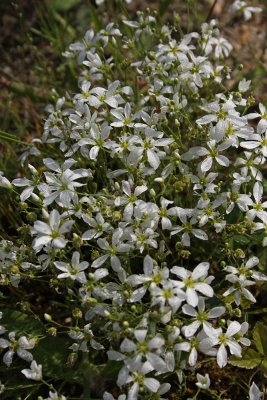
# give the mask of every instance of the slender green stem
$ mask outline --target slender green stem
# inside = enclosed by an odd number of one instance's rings
[[[1,130],[0,131],[0,139],[7,140],[22,144],[27,146],[31,146],[31,144],[29,143],[24,142],[16,138],[17,137],[13,135],[8,133]]]

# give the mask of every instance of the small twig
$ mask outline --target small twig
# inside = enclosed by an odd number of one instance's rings
[[[206,19],[206,23],[207,22],[210,20],[215,7],[218,1],[219,0],[214,0],[214,1],[209,11],[209,13]]]

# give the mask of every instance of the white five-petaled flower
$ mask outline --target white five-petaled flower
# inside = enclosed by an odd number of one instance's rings
[[[123,212],[123,217],[126,221],[130,220],[133,214],[134,209],[134,205],[138,201],[138,197],[142,195],[147,189],[147,186],[144,185],[138,186],[137,185],[133,191],[133,181],[129,179],[129,181],[123,181],[122,184],[122,190],[124,194],[123,196],[120,196],[115,199],[114,203],[116,206],[125,205],[126,205]]]
[[[192,271],[187,270],[182,267],[174,266],[171,270],[171,272],[179,277],[182,281],[174,281],[174,284],[181,289],[181,288],[185,291],[187,303],[193,307],[195,307],[198,305],[199,299],[197,292],[199,292],[205,296],[209,297],[213,296],[214,292],[210,284],[214,278],[213,276],[208,276],[209,262],[202,262]]]
[[[9,350],[5,353],[3,357],[3,361],[8,367],[11,365],[14,355],[16,354],[25,361],[30,362],[34,359],[33,358],[32,354],[27,350],[33,349],[36,343],[35,339],[33,338],[28,339],[26,336],[22,336],[18,339],[15,338],[15,332],[9,332],[8,336],[9,340],[4,339],[0,337],[0,348],[4,349],[9,348]]]
[[[202,172],[206,172],[210,170],[213,164],[214,159],[220,166],[229,167],[230,163],[229,159],[225,156],[220,154],[220,152],[224,151],[229,148],[232,144],[231,140],[226,141],[218,145],[215,140],[211,140],[207,143],[208,149],[203,147],[192,147],[188,152],[181,156],[183,160],[189,161],[203,156],[207,156],[200,164],[200,169]]]
[[[125,270],[122,267],[121,262],[117,254],[120,253],[125,253],[129,252],[132,246],[127,243],[123,243],[123,229],[119,228],[115,230],[114,229],[111,240],[111,245],[107,239],[101,238],[97,239],[97,243],[104,253],[106,253],[94,260],[91,266],[93,268],[98,268],[106,262],[110,257],[110,263],[112,268],[118,275],[120,280],[123,281],[125,280],[126,276]]]
[[[160,288],[154,281],[150,286],[150,291],[152,298],[151,306],[158,305],[163,309],[166,305],[170,306],[174,314],[177,311],[185,299],[186,297],[185,293],[178,287],[173,280],[168,279],[162,283]]]
[[[181,240],[183,245],[187,247],[190,247],[191,243],[190,235],[192,235],[197,238],[201,240],[208,240],[208,235],[201,229],[196,228],[193,226],[198,223],[197,219],[193,216],[188,222],[188,217],[192,217],[192,210],[186,211],[188,210],[179,210],[178,215],[183,225],[179,226],[173,226],[172,230],[171,231],[171,236],[177,234],[182,233]]]
[[[246,206],[251,207],[247,212],[247,216],[250,220],[254,220],[256,217],[260,217],[259,218],[267,213],[267,201],[262,202],[263,192],[263,187],[262,183],[257,181],[254,185],[253,190],[253,192],[254,202],[249,195],[244,195],[242,197],[242,201]]]
[[[135,126],[133,121],[137,118],[137,114],[132,114],[131,106],[130,103],[126,103],[125,107],[123,108],[118,108],[111,110],[111,114],[116,118],[116,121],[112,122],[111,125],[113,127],[121,127],[128,126],[126,127],[131,127]]]
[[[67,263],[59,261],[54,262],[55,267],[64,273],[57,275],[58,279],[65,279],[69,278],[72,280],[76,280],[81,283],[85,283],[87,280],[84,272],[83,271],[88,268],[89,264],[88,262],[84,261],[80,263],[80,253],[76,251],[72,254],[72,258],[71,263]]]
[[[65,248],[67,242],[63,234],[69,233],[74,223],[72,220],[68,221],[62,221],[60,215],[58,211],[54,209],[51,212],[49,216],[49,222],[47,223],[40,221],[36,221],[31,229],[32,235],[37,235],[33,242],[33,247],[38,253],[42,248],[48,244],[57,249]]]
[[[231,321],[225,333],[223,333],[222,328],[214,329],[215,328],[209,329],[205,332],[212,347],[219,345],[219,348],[217,352],[217,362],[220,368],[222,368],[227,365],[227,353],[226,346],[228,346],[231,354],[241,358],[241,347],[235,339],[235,335],[239,333],[241,329],[240,323],[236,321]]]
[[[110,136],[111,127],[106,124],[102,124],[100,128],[97,124],[93,123],[90,132],[90,136],[87,138],[83,138],[79,140],[78,144],[80,147],[87,146],[87,145],[91,146],[89,153],[89,159],[96,161],[100,150],[103,149],[109,149],[110,145],[109,134]],[[84,153],[84,148],[83,151]]]
[[[139,286],[140,287],[133,291],[129,301],[134,302],[140,301],[143,298],[151,284],[158,285],[165,281],[169,278],[169,268],[165,267],[161,269],[158,265],[153,265],[153,259],[148,255],[144,256],[143,266],[144,274],[135,274],[131,275],[127,278],[126,282],[133,287]]]
[[[160,382],[154,378],[147,377],[145,376],[154,370],[153,366],[147,361],[143,363],[141,360],[143,356],[139,355],[135,359],[132,363],[130,363],[122,368],[119,373],[117,381],[118,386],[123,386],[127,384],[132,384],[129,390],[128,395],[128,400],[137,400],[140,387],[140,385],[144,386],[150,393],[156,393],[160,387]]]
[[[84,215],[83,218],[84,222],[85,222],[92,228],[83,233],[82,238],[84,240],[90,240],[99,238],[104,232],[108,232],[111,228],[111,225],[105,221],[101,213],[97,213],[96,217],[95,218]]]
[[[225,307],[221,306],[219,307],[215,307],[209,310],[205,310],[205,300],[203,297],[199,297],[198,306],[198,311],[192,306],[188,304],[183,305],[182,309],[183,313],[192,317],[193,321],[189,325],[185,325],[182,329],[183,332],[186,337],[192,337],[197,331],[202,324],[204,329],[208,329],[213,326],[207,321],[216,319],[221,316],[225,313]]]
[[[237,305],[240,305],[241,299],[242,296],[251,302],[255,304],[256,300],[252,293],[246,288],[255,284],[254,280],[255,281],[266,281],[267,277],[262,273],[253,269],[255,266],[259,264],[259,259],[256,257],[252,257],[245,263],[247,264],[242,263],[239,267],[226,266],[225,271],[230,273],[226,275],[226,281],[232,282],[232,286],[222,295],[226,297],[233,293],[234,297],[234,300]]]

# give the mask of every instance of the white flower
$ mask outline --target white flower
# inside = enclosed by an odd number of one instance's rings
[[[227,99],[223,104],[220,104],[218,100],[208,104],[205,108],[212,113],[208,114],[201,118],[196,121],[198,125],[204,125],[209,124],[213,122],[226,121],[231,123],[235,126],[243,126],[246,122],[246,118],[240,117],[239,113],[235,109],[236,105],[231,99]]]
[[[51,204],[55,201],[61,206],[66,208],[70,207],[71,203],[77,201],[78,197],[76,193],[76,188],[84,186],[85,185],[75,180],[90,176],[91,172],[85,169],[77,169],[73,171],[69,169],[76,161],[72,159],[69,159],[64,162],[62,166],[61,166],[51,158],[43,159],[45,165],[55,173],[47,172],[44,173],[46,180],[47,184],[39,185],[38,186],[45,197],[43,201],[43,207]]]
[[[109,244],[108,240],[103,238],[104,239],[100,238],[96,241],[98,245],[103,252],[106,253],[94,260],[91,266],[93,268],[98,268],[106,262],[110,257],[110,262],[112,269],[118,274],[120,281],[125,281],[126,276],[120,260],[117,254],[120,253],[127,253],[131,250],[131,245],[127,243],[123,243],[123,229],[119,228],[113,231],[111,240],[111,244]]]
[[[2,175],[4,174],[1,170],[0,173],[0,187],[7,188],[9,189],[12,188],[12,184],[10,182],[7,178]]]
[[[122,188],[124,195],[116,198],[114,202],[115,206],[125,205],[126,203],[126,207],[124,209],[123,214],[123,218],[128,221],[130,220],[133,214],[134,209],[134,205],[138,201],[138,197],[142,195],[147,189],[147,186],[144,185],[140,186],[136,186],[134,190],[132,192],[133,186],[133,181],[129,179],[129,181],[122,181]]]
[[[230,42],[226,39],[222,37],[218,37],[220,38],[211,38],[210,40],[210,44],[212,44],[215,48],[214,53],[216,58],[223,58],[228,57],[233,48],[233,47]]]
[[[205,326],[205,329],[208,329],[213,326],[207,320],[213,320],[222,316],[225,312],[225,307],[221,306],[222,307],[215,307],[209,310],[205,311],[205,300],[203,297],[199,297],[198,306],[198,311],[192,306],[188,304],[183,305],[182,309],[183,313],[192,317],[193,317],[194,321],[188,325],[182,327],[182,331],[186,337],[192,337],[197,331],[201,325]]]
[[[21,371],[25,376],[27,379],[31,379],[37,381],[41,380],[42,378],[42,365],[40,364],[38,365],[34,359],[31,363],[30,369],[24,369]]]
[[[97,87],[93,88],[91,92],[95,94],[97,97],[100,103],[101,104],[105,103],[106,104],[113,108],[117,108],[118,104],[117,97],[115,93],[117,89],[120,84],[120,80],[119,82],[118,80],[113,82],[108,86],[108,90],[102,87]],[[96,54],[92,54],[91,59],[95,64],[97,59]],[[90,59],[90,53],[88,54],[87,52],[87,58]],[[89,64],[85,61],[84,60],[83,64],[87,65]]]
[[[190,338],[186,341],[178,342],[180,343],[175,344],[174,349],[179,353],[177,354],[181,354],[181,352],[185,352],[189,353],[187,361],[190,367],[191,366],[192,367],[196,365],[198,357],[198,350],[200,350],[205,354],[213,355],[215,354],[210,352],[210,345],[208,351],[203,351],[203,347],[202,345],[203,339],[203,335],[198,334],[197,336],[194,336]]]
[[[49,391],[49,397],[44,400],[67,400],[67,398],[63,395],[61,395],[56,392]]]
[[[33,358],[32,354],[27,350],[33,349],[36,343],[34,338],[29,339],[25,336],[21,336],[18,340],[15,337],[15,332],[11,332],[8,334],[9,340],[4,339],[0,338],[0,348],[9,348],[9,350],[4,354],[3,358],[3,362],[9,367],[13,361],[13,357],[16,353],[19,357],[28,362],[32,362]]]
[[[47,244],[51,244],[53,248],[59,249],[64,248],[67,242],[63,234],[70,232],[71,228],[74,223],[72,220],[68,221],[62,221],[60,215],[58,211],[53,209],[49,216],[49,224],[42,221],[36,221],[31,229],[31,234],[37,236],[33,242],[33,247],[37,253]]]
[[[239,84],[238,88],[241,93],[243,93],[247,91],[248,91],[249,87],[250,89],[251,82],[250,80],[246,80],[245,78],[243,79],[239,82]]]
[[[241,330],[241,326],[239,322],[235,321],[231,321],[227,329],[228,330],[224,334],[221,328],[215,329],[208,329],[204,331],[208,335],[211,346],[219,345],[219,348],[217,352],[217,362],[220,368],[222,368],[227,365],[227,353],[226,346],[228,346],[231,354],[241,358],[241,347],[236,341],[234,336]]]
[[[263,177],[259,167],[265,162],[263,157],[262,156],[258,156],[254,153],[256,152],[251,152],[245,151],[244,154],[245,158],[238,157],[235,163],[235,166],[241,166],[241,173],[243,177],[248,177],[246,176],[250,175],[255,179],[258,181],[262,181]]]
[[[209,262],[201,262],[192,272],[182,267],[175,266],[171,268],[171,272],[179,277],[182,281],[174,281],[174,285],[185,290],[186,296],[186,300],[188,304],[194,307],[198,306],[199,298],[197,292],[199,292],[204,295],[208,297],[213,297],[214,292],[211,286],[209,285],[214,278],[215,277],[210,276],[208,277]]]
[[[131,107],[130,103],[126,103],[124,109],[120,108],[115,109],[111,110],[111,114],[116,118],[116,121],[111,123],[111,126],[116,127],[121,127],[128,126],[126,127],[131,127],[135,126],[133,121],[137,118],[137,114],[132,114]]]
[[[41,182],[40,184],[41,178],[39,175],[37,170],[30,164],[28,164],[28,166],[32,173],[32,177],[31,179],[19,178],[12,180],[12,184],[18,187],[26,187],[22,192],[20,195],[20,201],[24,201],[30,197],[30,196],[34,197],[33,193],[36,187],[37,187],[40,191],[43,185]]]
[[[250,387],[249,394],[249,400],[259,400],[261,399],[263,394],[255,383],[254,381]]]
[[[105,348],[101,344],[94,339],[94,335],[91,329],[91,323],[88,324],[83,327],[83,330],[75,331],[77,330],[72,330],[69,332],[69,336],[74,340],[78,341],[78,343],[75,343],[69,347],[71,349],[76,352],[79,350],[83,352],[88,352],[88,343],[89,341],[91,347],[96,350],[102,350]]]
[[[197,373],[197,380],[196,387],[197,385],[200,389],[204,389],[205,390],[209,388],[210,386],[210,381],[209,374],[205,374],[205,376],[201,375],[202,374]]]
[[[181,240],[184,246],[189,247],[190,247],[191,244],[190,235],[192,235],[197,238],[201,240],[208,240],[208,235],[203,230],[195,228],[192,226],[198,223],[197,219],[194,217],[192,217],[189,222],[188,219],[189,215],[192,215],[192,211],[190,211],[182,210],[178,212],[178,215],[183,225],[179,226],[173,226],[173,227],[171,231],[171,236],[174,235],[178,234],[182,232]]]
[[[97,124],[93,123],[90,131],[90,135],[89,138],[83,138],[79,140],[78,144],[82,149],[82,153],[86,155],[85,151],[84,146],[90,145],[91,146],[88,156],[89,159],[96,161],[100,150],[103,149],[108,149],[110,146],[110,140],[108,139],[110,134],[111,128],[111,127],[104,123],[101,126],[101,131]]]
[[[132,384],[128,392],[128,400],[137,400],[138,398],[139,389],[141,384],[151,393],[156,393],[160,387],[160,382],[154,378],[147,377],[145,376],[154,369],[151,364],[147,361],[143,363],[141,361],[141,356],[137,356],[133,363],[129,363],[129,368],[125,366],[121,369],[119,373],[117,382],[118,386],[123,386],[127,384]]]
[[[132,292],[130,299],[131,303],[132,302],[140,301],[146,293],[149,286],[153,283],[159,286],[163,282],[167,280],[169,276],[169,270],[167,267],[160,269],[158,265],[153,265],[153,259],[148,255],[144,256],[143,266],[144,274],[137,274],[131,275],[127,278],[126,282],[133,287],[141,285],[140,287]]]
[[[56,277],[59,279],[65,279],[69,278],[72,280],[76,280],[81,283],[85,283],[87,280],[84,272],[83,271],[88,268],[89,264],[88,262],[84,261],[80,263],[80,253],[76,251],[76,252],[73,253],[71,263],[67,263],[59,261],[55,262],[54,263],[57,269],[58,269],[63,272]]]
[[[93,229],[90,229],[83,233],[82,238],[84,240],[91,240],[94,238],[96,239],[100,237],[104,232],[108,232],[111,228],[111,225],[105,221],[101,213],[97,213],[96,217],[94,218],[87,216],[88,215],[83,215],[83,220]]]
[[[5,330],[4,326],[0,325],[0,334],[2,334],[6,332],[6,328]],[[4,313],[0,312],[0,319],[2,319],[3,314]],[[0,258],[1,260],[1,255]]]
[[[248,6],[246,2],[246,1],[239,0],[235,0],[233,4],[231,5],[230,9],[232,12],[239,11],[243,12],[244,17],[245,21],[247,21],[251,18],[253,13],[257,13],[262,12],[262,9],[260,7],[256,7]]]
[[[263,187],[261,182],[256,182],[253,187],[253,196],[255,201],[253,201],[249,195],[242,195],[240,198],[243,204],[247,207],[252,207],[251,209],[247,211],[247,217],[252,221],[257,217],[261,218],[261,216],[265,215],[267,212],[267,201],[262,202],[263,192]]]
[[[169,205],[174,203],[172,202],[174,201],[167,200],[166,198],[162,197],[160,199],[161,206],[159,210],[158,214],[161,220],[161,226],[163,230],[168,230],[172,229],[172,223],[170,219],[167,217],[172,216],[176,216],[177,214],[177,207],[172,207],[168,209]]]
[[[103,400],[116,400],[113,396],[113,395],[107,392],[106,391],[103,395]],[[119,396],[117,399],[118,400],[126,400],[126,395],[124,394],[120,395]]]
[[[261,280],[266,281],[267,277],[262,273],[252,269],[259,263],[259,259],[256,257],[251,257],[245,264],[241,263],[240,267],[226,266],[225,270],[231,273],[226,275],[226,281],[232,282],[232,285],[227,291],[223,293],[223,296],[228,296],[233,293],[234,295],[234,300],[237,305],[240,305],[241,300],[241,296],[242,296],[251,302],[255,304],[256,300],[252,293],[246,288],[255,284],[256,283],[250,279],[254,279],[256,281]]]
[[[175,282],[169,279],[162,283],[162,288],[158,287],[153,281],[150,287],[150,292],[152,297],[152,301],[151,305],[153,306],[159,304],[162,309],[167,305],[169,305],[175,314],[179,308],[186,297],[185,293],[179,288]]]
[[[267,213],[259,216],[261,222],[256,222],[252,229],[252,232],[259,230],[264,230],[265,236],[262,243],[263,247],[267,246]]]
[[[230,140],[218,145],[215,140],[212,140],[207,143],[208,149],[201,147],[192,147],[186,154],[182,155],[182,159],[187,161],[192,160],[198,158],[202,156],[208,156],[200,163],[200,169],[202,172],[206,172],[210,170],[213,164],[214,159],[220,166],[229,167],[230,163],[229,159],[225,156],[220,154],[220,152],[224,151],[232,145],[232,143]]]
[[[4,393],[5,389],[5,385],[1,383],[1,380],[0,383],[0,394]]]

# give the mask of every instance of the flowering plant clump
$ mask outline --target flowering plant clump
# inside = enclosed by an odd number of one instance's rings
[[[263,192],[263,167],[267,157],[267,120],[265,106],[261,104],[259,113],[250,110],[254,100],[246,94],[251,83],[243,78],[233,91],[227,83],[231,75],[225,61],[233,46],[222,36],[215,20],[203,23],[199,32],[181,33],[177,19],[173,25],[159,25],[157,14],[139,12],[136,20],[123,19],[119,24],[110,23],[100,31],[88,30],[83,41],[72,44],[64,56],[77,59],[80,67],[78,93],[59,98],[54,106],[48,106],[42,139],[33,143],[21,157],[26,175],[10,182],[1,174],[1,184],[17,193],[24,221],[13,241],[8,238],[0,242],[1,274],[4,300],[9,287],[16,304],[21,297],[24,312],[3,310],[0,342],[3,363],[8,367],[17,365],[23,376],[32,383],[30,398],[67,399],[84,391],[83,398],[101,398],[108,400],[167,399],[172,390],[184,399],[186,377],[194,374],[197,394],[204,390],[213,395],[212,380],[203,368],[209,362],[223,369],[231,359],[239,361],[250,345],[247,311],[257,300],[260,287],[266,280],[259,257],[255,256],[255,245],[259,252],[267,245],[267,204]],[[250,399],[260,398],[261,391],[253,381],[250,391]],[[259,12],[252,7],[247,12]],[[71,381],[76,392],[68,386]]]

